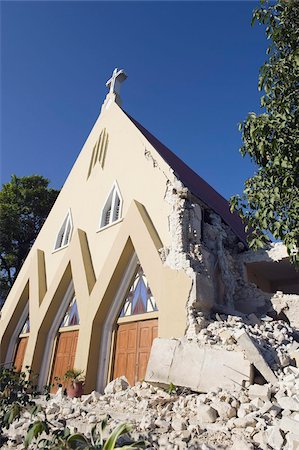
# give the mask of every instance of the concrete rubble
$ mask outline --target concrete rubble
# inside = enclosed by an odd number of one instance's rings
[[[253,385],[233,393],[220,388],[204,394],[195,393],[187,389],[178,389],[173,393],[168,393],[164,390],[144,382],[131,387],[124,378],[115,380],[108,385],[103,395],[93,392],[78,399],[69,399],[59,392],[47,402],[42,398],[37,399],[45,408],[48,418],[57,428],[61,427],[64,419],[73,432],[76,429],[88,435],[92,426],[106,416],[110,416],[109,424],[110,430],[121,422],[130,422],[133,426],[132,438],[137,439],[142,438],[148,440],[148,448],[157,449],[199,449],[203,450],[222,449],[255,449],[294,450],[299,448],[299,368],[292,366],[284,367],[278,376],[276,384]],[[32,418],[26,413],[19,421],[15,421],[8,430],[9,440],[4,449],[12,448],[23,449],[23,436]],[[36,448],[34,443],[31,448]]]
[[[292,355],[299,348],[297,332],[287,323],[266,316],[259,319],[253,315],[239,317],[217,314],[213,317],[205,317],[206,325],[197,336],[197,347],[199,351],[226,352],[228,366],[230,362],[229,354],[246,358],[250,353],[240,347],[240,336],[246,336],[246,343],[258,350],[259,359],[253,351],[253,363],[263,361],[269,371],[263,374],[254,368],[251,380],[245,378],[242,384],[230,384],[229,389],[219,384],[207,392],[197,392],[186,387],[176,387],[173,393],[168,393],[163,387],[144,382],[130,387],[126,379],[122,377],[108,384],[103,395],[93,392],[78,399],[68,399],[60,391],[47,402],[42,397],[38,401],[44,405],[49,420],[58,427],[62,426],[61,418],[72,428],[88,434],[93,425],[107,415],[111,416],[109,422],[110,430],[121,422],[130,422],[133,426],[132,439],[147,439],[149,449],[193,449],[206,450],[219,449],[252,450],[256,449],[295,450],[299,448],[299,369]],[[5,448],[22,449],[24,433],[32,419],[29,414],[25,414],[20,420],[13,423],[8,431],[10,439]],[[181,370],[185,372],[185,380],[194,367],[184,365],[182,354],[178,353],[181,360]],[[221,375],[212,364],[212,368],[216,373],[205,373],[207,377],[212,376],[221,379]],[[171,340],[175,349],[180,340]],[[167,353],[165,353],[165,367],[167,367]],[[271,380],[264,379],[270,372]],[[202,378],[204,372],[200,372],[198,378]],[[176,381],[167,379],[169,384]],[[194,345],[194,340],[188,342]]]
[[[173,450],[188,449],[211,450],[215,449],[244,450],[299,450],[299,332],[299,311],[298,280],[287,265],[285,248],[275,243],[270,249],[255,253],[247,252],[244,245],[218,215],[202,204],[177,180],[175,184],[167,183],[165,201],[173,207],[169,217],[170,245],[159,250],[164,264],[175,270],[184,270],[193,281],[186,307],[186,329],[184,337],[177,339],[154,339],[145,380],[130,388],[126,379],[122,377],[109,383],[103,394],[93,392],[78,399],[68,399],[60,391],[47,402],[42,397],[38,401],[45,407],[48,418],[58,427],[62,427],[62,417],[72,429],[89,434],[92,426],[106,416],[110,415],[109,426],[112,430],[119,422],[130,422],[133,426],[132,439],[146,439],[151,449]],[[13,423],[8,431],[9,441],[5,448],[23,449],[23,436],[32,418],[27,414]],[[281,279],[274,280],[267,265],[281,263]],[[291,286],[288,294],[276,289],[279,284]],[[173,393],[168,393],[165,388],[172,385],[176,387]],[[255,271],[258,266],[262,275]],[[278,266],[273,266],[274,274]]]

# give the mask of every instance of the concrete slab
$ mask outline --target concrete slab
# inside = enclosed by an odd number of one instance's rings
[[[178,386],[186,386],[198,392],[206,392],[221,387],[225,389],[236,390],[241,389],[245,381],[251,381],[251,364],[246,360],[241,352],[235,352],[224,350],[201,347],[195,342],[182,341],[177,339],[164,339],[156,338],[153,344],[145,378],[146,381],[164,384],[168,384],[172,383]]]
[[[277,383],[277,379],[274,373],[271,369],[267,363],[259,350],[254,343],[250,337],[245,331],[241,331],[238,335],[235,336],[240,347],[244,352],[246,357],[256,368],[267,381],[273,384]]]

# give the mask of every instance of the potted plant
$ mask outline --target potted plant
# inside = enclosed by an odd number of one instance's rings
[[[85,378],[83,375],[83,370],[74,369],[70,369],[65,373],[64,378],[64,380],[68,382],[66,388],[68,397],[72,398],[75,397],[79,397],[83,394],[83,390]]]

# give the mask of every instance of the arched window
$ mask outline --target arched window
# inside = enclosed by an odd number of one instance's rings
[[[20,331],[15,350],[13,365],[15,369],[15,371],[20,372],[22,369],[25,354],[29,337],[30,329],[30,325],[29,314],[28,314],[22,327]],[[27,308],[28,310],[28,305]]]
[[[73,228],[72,220],[70,211],[69,211],[61,227],[56,239],[54,250],[56,250],[64,247],[68,245],[69,244]]]
[[[76,299],[75,296],[69,304],[68,307],[61,324],[59,328],[72,326],[76,325],[79,325],[80,321]]]
[[[122,199],[117,183],[115,182],[111,191],[106,201],[101,213],[100,224],[100,228],[105,227],[117,221],[121,218],[122,206]]]
[[[157,311],[158,309],[156,303],[149,286],[146,277],[140,264],[138,264],[137,270],[130,289],[125,301],[119,317],[123,317]]]

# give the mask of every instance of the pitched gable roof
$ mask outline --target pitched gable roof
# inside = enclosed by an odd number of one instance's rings
[[[131,116],[124,111],[128,117],[150,143],[171,168],[173,169],[176,176],[195,196],[221,216],[225,223],[230,226],[235,233],[239,238],[247,247],[246,240],[245,226],[238,214],[230,212],[229,202],[216,191],[202,178],[195,172],[168,148]]]

